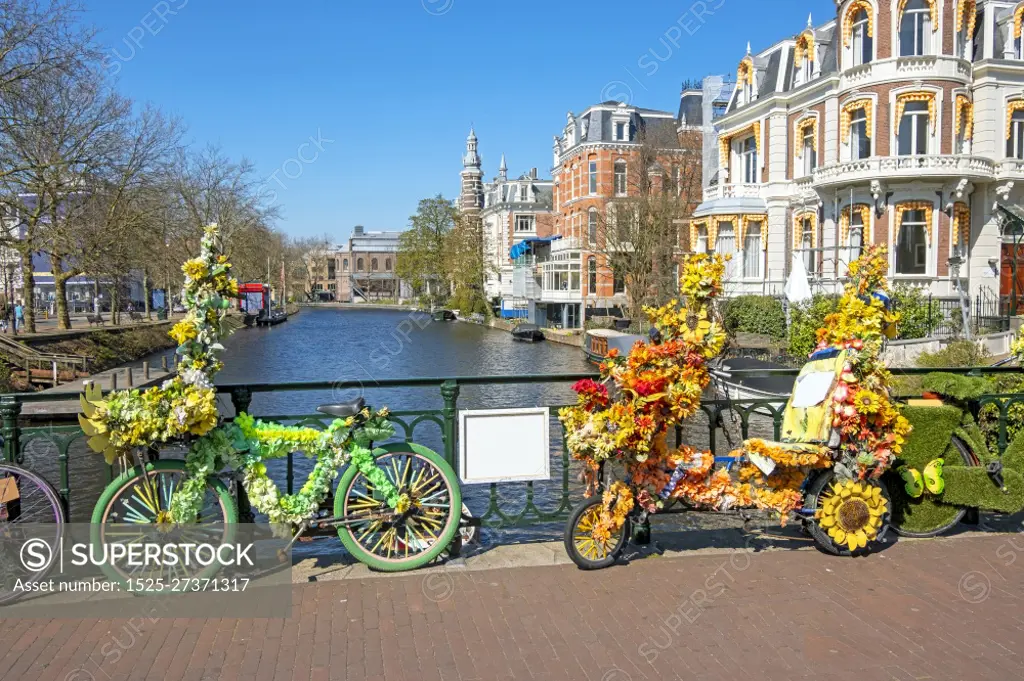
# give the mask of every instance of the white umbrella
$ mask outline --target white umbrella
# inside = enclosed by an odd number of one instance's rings
[[[792,256],[792,262],[791,273],[787,281],[785,288],[785,294],[787,299],[792,306],[809,300],[813,297],[809,282],[808,274],[800,254],[794,252]]]

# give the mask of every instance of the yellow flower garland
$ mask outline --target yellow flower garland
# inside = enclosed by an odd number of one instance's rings
[[[793,249],[798,250],[802,247],[803,225],[804,219],[810,219],[811,223],[811,248],[816,248],[817,237],[818,215],[816,210],[804,210],[793,214]]]
[[[767,244],[768,224],[767,215],[745,215],[741,217],[741,234],[746,235],[751,228],[751,223],[759,223],[760,236],[761,240],[761,250],[767,250]]]
[[[962,202],[956,202],[954,206],[951,233],[951,242],[953,246],[959,245],[960,239],[961,226],[966,225],[969,234],[970,228],[971,214],[969,206]]]
[[[925,0],[929,6],[932,31],[934,32],[938,31],[938,7],[935,0]],[[900,0],[898,8],[898,15],[901,21],[908,0]]]
[[[797,37],[795,48],[794,59],[794,63],[799,66],[805,58],[812,63],[815,61],[814,46],[815,48],[815,37],[812,29],[808,28]]]
[[[805,132],[809,127],[812,131],[812,148],[817,154],[818,148],[818,136],[817,117],[811,116],[797,122],[795,127],[794,146],[794,154],[795,158],[801,158],[803,151],[803,139]]]
[[[864,238],[862,238],[862,244],[872,242],[871,225],[870,221],[871,207],[866,204],[854,204],[852,208],[860,214]],[[842,244],[848,244],[851,225],[851,206],[847,206],[842,209],[840,216],[840,239]]]
[[[1006,130],[1005,138],[1009,140],[1012,133],[1013,116],[1015,112],[1024,110],[1024,99],[1017,99],[1019,100],[1014,100],[1007,103]]]
[[[1024,2],[1019,3],[1014,12],[1013,26],[1014,32],[1013,34],[1015,39],[1020,39],[1022,35],[1022,23],[1024,23]]]
[[[955,27],[956,32],[959,33],[963,30],[965,15],[967,20],[967,36],[973,36],[975,28],[977,16],[977,9],[976,0],[958,0]]]
[[[974,120],[974,114],[973,103],[969,97],[963,94],[957,94],[954,109],[954,134],[958,135],[963,125],[965,139],[971,139],[973,134]]]

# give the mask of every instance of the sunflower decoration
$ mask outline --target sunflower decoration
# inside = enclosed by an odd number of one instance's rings
[[[866,547],[869,542],[876,539],[889,509],[888,500],[882,496],[880,487],[849,479],[832,485],[829,495],[821,500],[820,506],[816,513],[816,519],[834,543],[851,551]]]

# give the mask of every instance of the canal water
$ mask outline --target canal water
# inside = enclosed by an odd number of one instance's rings
[[[593,371],[579,348],[546,342],[516,343],[509,333],[474,324],[434,321],[424,314],[401,311],[341,308],[306,308],[283,324],[269,328],[242,328],[225,341],[224,368],[217,378],[218,384],[358,381],[360,387],[314,391],[256,393],[249,411],[258,417],[311,416],[318,405],[362,395],[373,407],[388,405],[393,411],[439,409],[444,405],[438,387],[382,388],[375,383],[382,379],[472,376],[519,376],[529,374],[576,373]],[[458,400],[458,409],[474,409],[565,405],[575,400],[568,381],[559,383],[462,386]],[[87,451],[80,440],[70,451],[71,506],[73,520],[86,522],[107,478],[97,456]],[[551,480],[534,484],[534,501],[541,510],[556,511],[562,496],[561,427],[552,416]],[[41,439],[26,446],[26,464],[56,482],[56,449]],[[508,527],[484,532],[484,541],[513,541],[561,535],[560,523],[525,529]],[[525,483],[500,486],[499,505],[504,513],[514,515],[524,508],[527,490]],[[475,516],[486,512],[490,498],[490,485],[465,485],[463,498]],[[439,425],[428,421],[416,425],[412,439],[439,452],[443,451]],[[708,446],[707,417],[698,416],[684,428],[683,439],[694,446]],[[295,456],[294,489],[302,486],[313,463],[308,458]],[[299,554],[341,551],[340,542],[317,542],[297,548]],[[269,468],[282,490],[285,486],[285,464],[282,460]],[[579,498],[576,466],[572,466],[570,480],[574,500]],[[223,413],[232,413],[230,398],[221,395]],[[738,440],[738,424],[725,424],[726,430]],[[147,359],[156,365],[165,353],[158,353]],[[758,434],[770,435],[761,424]]]

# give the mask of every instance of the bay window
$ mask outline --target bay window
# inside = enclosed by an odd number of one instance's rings
[[[743,180],[744,183],[751,184],[757,183],[758,165],[757,145],[754,137],[751,136],[744,139],[740,144],[740,156]]]
[[[868,129],[867,109],[863,108],[859,108],[850,113],[850,140],[851,160],[857,160],[869,158],[871,155],[871,143],[870,132]]]
[[[909,210],[904,212],[899,229],[895,258],[895,270],[897,274],[914,275],[925,275],[927,270],[927,235],[926,210]]]
[[[1008,158],[1024,159],[1024,110],[1017,110],[1012,114],[1009,127],[1009,134],[1007,138],[1007,149],[1006,153]]]
[[[930,50],[927,41],[931,40],[931,8],[929,0],[908,0],[900,18],[899,31],[899,55],[903,57],[908,56],[922,56],[928,54]]]
[[[743,274],[744,278],[760,278],[761,274],[760,269],[762,249],[761,242],[761,223],[749,222],[744,240],[743,249]]]
[[[722,222],[719,228],[715,250],[716,253],[727,259],[725,264],[726,270],[725,275],[726,279],[731,279],[733,275],[736,249],[736,238],[733,223],[729,222]]]
[[[697,230],[697,239],[694,248],[695,252],[699,254],[706,254],[708,251],[708,234],[706,226],[700,226]]]
[[[860,9],[854,15],[852,19],[852,29],[851,36],[853,65],[857,66],[870,63],[873,57],[873,39],[869,32],[869,18],[867,13],[864,9]]]
[[[906,103],[898,128],[898,155],[923,155],[928,153],[928,141],[930,133],[929,126],[929,108],[927,102],[915,101]]]

